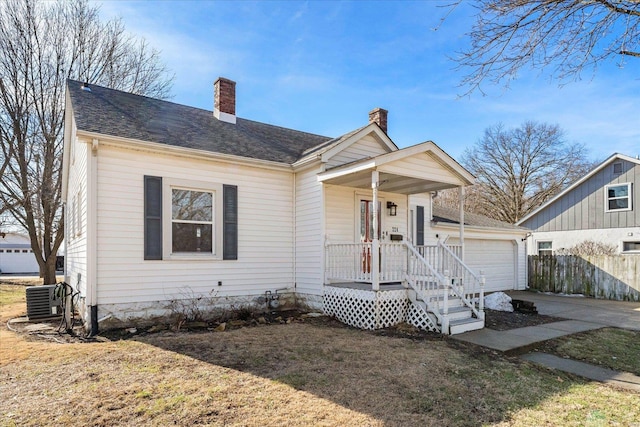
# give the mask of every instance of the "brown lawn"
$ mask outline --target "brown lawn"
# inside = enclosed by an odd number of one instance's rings
[[[2,327],[0,331],[0,426],[72,425],[111,426],[115,425],[318,426],[517,425],[631,425],[640,419],[640,395],[589,382],[570,375],[553,372],[513,358],[427,334],[373,333],[350,329],[326,319],[307,319],[286,324],[253,326],[222,332],[165,332],[138,335],[126,340],[61,344],[11,332],[4,326],[7,319],[24,311],[24,302],[7,296],[16,293],[14,287],[0,286]]]

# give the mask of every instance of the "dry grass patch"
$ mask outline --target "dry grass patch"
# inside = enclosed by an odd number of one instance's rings
[[[473,346],[467,346],[434,336],[418,335],[408,338],[358,331],[321,320],[309,320],[301,323],[244,328],[220,333],[165,332],[138,336],[134,339],[86,344],[61,344],[28,341],[5,330],[1,330],[0,395],[0,425],[172,425],[315,426],[474,425],[502,423],[512,425],[584,425],[595,419],[625,425],[630,420],[640,418],[640,396],[584,381],[569,375],[559,374]],[[12,339],[10,347],[5,346],[6,338]]]

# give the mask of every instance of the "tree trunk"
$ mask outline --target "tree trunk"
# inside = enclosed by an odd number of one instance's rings
[[[56,275],[56,263],[57,255],[53,252],[47,259],[43,269],[43,284],[47,285],[48,284],[54,284],[57,282]]]

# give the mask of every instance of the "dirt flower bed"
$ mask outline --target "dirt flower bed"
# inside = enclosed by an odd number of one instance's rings
[[[510,312],[491,310],[485,310],[485,326],[488,328],[501,331],[544,324],[566,320],[566,319],[557,317],[537,314],[516,312]]]

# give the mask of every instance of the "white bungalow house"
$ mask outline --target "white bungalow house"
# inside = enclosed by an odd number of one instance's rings
[[[66,280],[80,292],[80,310],[92,334],[100,327],[139,324],[170,314],[171,300],[205,297],[219,305],[275,306],[274,301],[291,302],[330,314],[353,326],[370,329],[385,327],[403,321],[447,334],[484,327],[481,296],[485,278],[465,264],[465,220],[458,222],[454,246],[432,236],[431,191],[473,185],[474,177],[432,141],[399,149],[386,133],[387,111],[375,108],[369,115],[369,124],[335,139],[243,119],[235,115],[235,83],[222,77],[215,82],[213,112],[70,80],[67,85],[63,174],[63,192],[66,203]],[[502,284],[509,289],[525,286],[515,278]],[[487,258],[491,262],[505,263],[505,259]],[[488,275],[486,286],[495,289]]]

